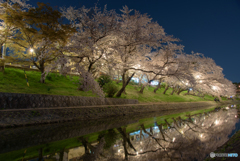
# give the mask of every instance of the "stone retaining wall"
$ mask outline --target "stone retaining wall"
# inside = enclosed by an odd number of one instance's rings
[[[192,108],[196,108],[222,105],[232,103],[234,102],[225,101],[224,103],[217,103],[208,101],[210,102],[194,102],[186,103],[188,102],[178,103],[167,103],[145,104],[119,105],[109,105],[95,106],[73,107],[49,108],[25,109],[18,109],[0,110],[0,127],[15,126],[20,126],[38,124],[46,123],[61,122],[75,120],[88,120],[99,119],[117,116],[121,116],[132,115],[141,113],[154,112],[173,110],[185,109]]]
[[[90,97],[72,96],[51,95],[28,94],[14,93],[1,93],[0,91],[0,109],[18,109],[37,108],[42,107],[46,108],[51,107],[59,107],[80,106],[85,106],[102,105],[133,104],[138,104],[138,100],[127,99],[109,98]]]

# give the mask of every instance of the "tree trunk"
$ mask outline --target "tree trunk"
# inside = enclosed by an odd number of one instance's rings
[[[1,45],[0,48],[0,60],[1,58],[0,65],[0,73],[1,71],[4,72],[4,62],[2,58],[3,58],[2,47],[3,44],[0,44]]]
[[[222,101],[222,100],[219,94],[218,97],[218,98],[221,103]]]
[[[142,95],[145,87],[145,85],[142,85],[141,90],[139,91]]]
[[[164,95],[169,88],[169,85],[166,85],[165,89],[163,93]]]
[[[180,89],[177,93],[178,96],[181,92],[186,91],[183,89]]]
[[[176,87],[173,87],[173,89],[171,93],[172,96],[174,92]]]
[[[88,72],[90,72],[93,64],[91,61],[88,68]]]
[[[45,72],[44,67],[45,69],[44,64],[44,62],[41,62],[40,64],[41,78],[40,82],[43,83],[45,83]]]
[[[144,75],[140,76],[138,86],[140,87],[142,83],[142,80],[143,76]]]
[[[0,44],[0,58],[4,57],[2,56],[3,52],[2,51],[3,44]]]
[[[133,77],[135,73],[133,73],[128,79],[126,83],[123,83],[123,85],[121,89],[120,89],[116,95],[116,97],[120,97],[123,92],[130,81],[132,77]]]
[[[159,80],[159,82],[157,86],[154,90],[154,92],[155,94],[157,90],[161,88],[161,80]]]
[[[189,95],[190,89],[188,89],[187,93],[183,94],[185,95]]]

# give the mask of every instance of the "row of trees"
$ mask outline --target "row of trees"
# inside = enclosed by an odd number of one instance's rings
[[[204,57],[204,55],[197,53],[187,54],[183,52],[183,46],[176,43],[180,40],[165,33],[163,28],[156,22],[152,21],[149,15],[134,11],[134,12],[125,5],[119,14],[114,10],[107,10],[106,5],[102,11],[96,4],[94,8],[85,8],[84,6],[78,9],[73,7],[65,8],[60,8],[60,11],[42,3],[38,3],[38,7],[34,8],[22,0],[9,0],[6,2],[1,1],[0,15],[1,21],[1,44],[6,43],[9,48],[13,50],[12,54],[7,60],[33,64],[42,72],[41,82],[43,83],[48,72],[60,66],[60,72],[63,74],[73,71],[80,73],[81,89],[88,90],[93,89],[100,96],[104,96],[102,91],[93,79],[101,70],[113,77],[117,73],[121,75],[122,79],[122,87],[115,96],[120,97],[124,91],[132,77],[138,77],[147,76],[148,82],[142,86],[141,93],[145,86],[154,80],[158,80],[160,84],[163,80],[166,84],[166,89],[171,85],[178,95],[183,91],[192,88],[200,94],[211,94],[218,97],[221,100],[220,96],[229,96],[235,94],[235,87],[232,82],[224,78],[221,67],[217,66],[213,59]],[[64,19],[67,19],[69,23],[64,23]],[[158,91],[159,85],[154,91]]]

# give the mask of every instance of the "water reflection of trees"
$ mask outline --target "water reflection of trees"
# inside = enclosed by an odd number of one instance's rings
[[[103,136],[95,147],[103,150],[97,150],[99,151],[90,150],[93,152],[86,154],[80,159],[87,160],[129,160],[133,161],[146,160],[152,160],[156,161],[161,160],[191,160],[195,159],[202,160],[212,151],[223,144],[228,140],[228,136],[234,128],[237,121],[235,117],[237,113],[236,109],[226,110],[230,107],[219,109],[216,108],[214,112],[195,115],[188,115],[184,118],[179,117],[166,120],[162,123],[155,122],[155,127],[146,128],[144,124],[141,124],[138,133],[134,135],[127,133],[125,127],[116,128],[122,138],[117,140],[115,145],[119,145],[120,146],[110,148],[110,150],[104,150],[105,140]],[[95,156],[91,158],[83,158],[87,156]],[[130,139],[134,136],[134,140]],[[84,145],[84,140],[81,141]],[[114,154],[109,151],[114,151]]]

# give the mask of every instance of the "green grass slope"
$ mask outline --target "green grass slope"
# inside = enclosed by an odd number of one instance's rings
[[[34,71],[26,71],[27,78],[29,83],[29,88],[27,85],[25,75],[22,69],[9,68],[5,68],[5,72],[0,72],[0,92],[20,93],[39,94],[59,95],[82,96],[96,97],[97,96],[90,91],[86,92],[77,90],[78,85],[75,83],[80,79],[76,76],[71,76],[73,77],[67,76],[65,77],[58,74],[51,73],[47,76],[46,83],[42,84],[40,82],[40,72]],[[144,90],[143,94],[139,93],[140,87],[132,85],[128,85],[126,88],[126,94],[122,94],[121,98],[132,99],[138,99],[140,103],[155,102],[186,102],[209,101],[213,101],[214,98],[208,95],[203,99],[197,96],[193,96],[191,95],[185,96],[183,91],[180,95],[174,94],[172,95],[170,94],[172,90],[171,88],[165,93],[167,94],[163,94],[164,88],[159,89],[156,94],[153,91],[155,87],[148,87]],[[117,84],[117,85],[120,90],[122,84],[121,83]]]

